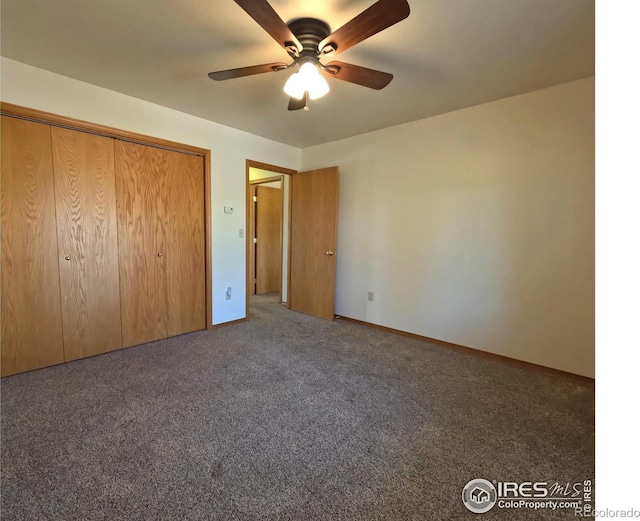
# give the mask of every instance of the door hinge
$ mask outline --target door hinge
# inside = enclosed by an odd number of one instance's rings
[[[257,202],[257,196],[253,196],[253,202]]]
[[[253,241],[254,244],[258,243],[257,242],[257,238],[254,238]]]

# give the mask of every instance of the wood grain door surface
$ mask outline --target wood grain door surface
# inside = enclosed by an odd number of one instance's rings
[[[31,370],[199,329],[206,328],[204,158],[5,116],[2,120],[1,249],[2,376]]]
[[[129,346],[199,329],[205,328],[204,184],[202,157],[116,140],[115,151],[122,326],[123,344]]]
[[[1,360],[3,376],[64,362],[58,266],[58,255],[50,126],[3,116],[1,142],[2,161],[1,212],[2,238],[1,312],[2,316],[1,337],[2,349]]]
[[[167,165],[165,186],[166,190],[166,213],[168,220],[165,230],[165,272],[167,291],[167,306],[168,310],[167,329],[168,336],[176,335],[206,328],[205,263],[204,210],[204,162],[203,157],[164,150]]]
[[[52,139],[57,229],[59,253],[58,257],[60,281],[65,362],[122,348],[121,329],[115,180],[114,165],[114,139],[66,129],[51,127]]]
[[[333,321],[335,313],[336,258],[338,199],[338,166],[305,172],[301,172],[291,176],[291,231],[290,244],[291,254],[289,299],[292,310]]]
[[[167,311],[166,288],[164,281],[164,260],[162,256],[166,223],[166,205],[163,199],[164,165],[162,150],[133,143],[115,140],[115,161],[118,232],[122,329],[122,340],[125,347],[159,339],[167,336]]]
[[[252,296],[256,294],[256,245],[254,241],[256,234],[256,193],[257,185],[250,185],[249,217],[248,233],[249,241],[249,295]]]
[[[282,204],[283,200],[282,189],[257,185],[256,194],[257,200],[256,209],[257,213],[256,222],[256,235],[257,239],[256,254],[256,294],[263,294],[281,291],[282,242]]]

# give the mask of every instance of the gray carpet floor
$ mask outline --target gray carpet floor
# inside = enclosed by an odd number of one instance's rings
[[[538,371],[339,320],[328,322],[293,313],[268,297],[253,301],[250,321],[210,331],[202,331],[12,377],[2,379],[2,520],[346,520],[573,519],[572,512],[492,511],[481,516],[464,510],[460,491],[469,479],[581,481],[594,476],[594,386],[560,375]]]

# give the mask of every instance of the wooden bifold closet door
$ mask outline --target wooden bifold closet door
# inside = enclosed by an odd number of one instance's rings
[[[204,201],[203,157],[138,144],[115,140],[115,154],[122,326],[123,343],[125,347],[205,328],[205,296]]]
[[[61,128],[51,127],[52,137],[59,267],[65,362],[122,348],[121,330],[118,256],[113,139]]]
[[[3,116],[1,141],[2,169],[1,210],[2,214],[1,339],[2,346],[1,363],[3,376],[64,362],[58,266],[58,254],[50,126]]]
[[[121,337],[113,140],[84,133],[3,116],[2,155],[2,228],[2,375],[14,374],[122,348]]]
[[[2,115],[1,238],[1,375],[5,376],[49,366],[171,336],[206,328],[205,217],[205,173],[203,156],[127,142],[115,138]]]

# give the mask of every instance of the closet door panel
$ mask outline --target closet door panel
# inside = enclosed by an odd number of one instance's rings
[[[120,278],[120,286],[123,346],[130,346],[167,337],[167,299],[164,266],[165,237],[167,219],[165,193],[166,152],[157,148],[115,140],[116,185]]]
[[[170,336],[206,328],[205,293],[204,207],[205,198],[204,194],[203,157],[167,151],[167,156],[166,187],[167,214],[168,218],[166,233],[166,276],[168,311],[168,335]]]
[[[2,376],[22,372],[64,362],[63,347],[54,193],[54,183],[51,150],[51,131],[49,126],[4,116],[2,121],[1,150],[2,154],[1,209],[2,240],[1,311],[2,316],[1,335],[2,350],[1,354]]]
[[[81,132],[52,127],[52,137],[57,229],[60,253],[59,260],[65,362],[122,348],[121,329],[115,185],[114,162],[114,145],[112,139]]]

